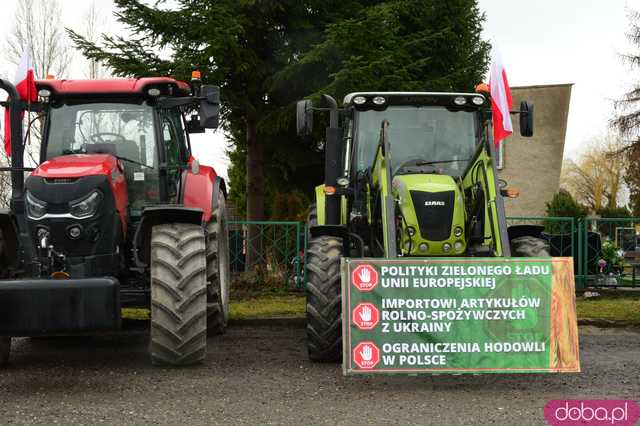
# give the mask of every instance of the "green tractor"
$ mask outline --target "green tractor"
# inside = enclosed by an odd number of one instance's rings
[[[496,153],[492,136],[490,100],[481,93],[363,92],[346,95],[341,109],[329,95],[322,96],[323,108],[315,108],[310,100],[299,101],[297,107],[297,128],[299,136],[312,133],[313,110],[330,111],[330,121],[325,140],[325,182],[316,187],[315,202],[310,208],[308,223],[308,241],[306,273],[308,354],[312,361],[335,362],[342,358],[341,258],[346,257],[356,258],[441,257],[473,257],[548,256],[548,243],[527,234],[526,229],[507,229],[503,197],[514,195],[503,180],[498,179],[494,157]],[[533,135],[533,106],[523,101],[519,109],[521,134],[528,137]]]

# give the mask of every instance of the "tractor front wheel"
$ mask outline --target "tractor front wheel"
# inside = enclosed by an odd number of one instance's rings
[[[11,345],[11,337],[0,336],[0,367],[4,366],[8,363],[10,355]]]
[[[156,225],[152,228],[151,245],[151,312],[150,351],[152,362],[158,365],[188,365],[202,362],[206,354],[206,323],[207,303],[205,233],[200,225],[177,223]]]
[[[342,312],[340,264],[343,253],[343,243],[341,238],[326,236],[322,236],[309,240],[306,268],[306,296],[307,342],[309,358],[313,361],[326,362],[335,362],[340,360],[342,355]]]

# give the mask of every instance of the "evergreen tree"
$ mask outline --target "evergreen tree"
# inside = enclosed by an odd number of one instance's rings
[[[546,214],[550,217],[572,217],[577,219],[586,217],[589,213],[589,209],[575,200],[570,193],[565,190],[561,189],[554,195],[551,201],[545,203],[546,205]]]
[[[275,76],[274,86],[307,97],[318,99],[322,93],[328,93],[340,101],[350,91],[472,91],[475,84],[480,82],[487,68],[489,45],[480,38],[484,16],[478,9],[476,0],[453,0],[445,2],[434,0],[394,0],[382,2],[371,2],[354,14],[335,21],[328,27],[323,40]],[[294,110],[292,105],[287,109],[283,109],[273,114],[272,119],[281,124],[274,133],[265,136],[272,139],[267,156],[271,171],[266,178],[273,184],[269,187],[289,191],[298,189],[312,196],[313,187],[323,180],[323,158],[314,150],[324,136],[324,122],[318,122],[310,145],[300,145],[294,131]],[[232,168],[237,175],[243,175],[245,162],[232,160]],[[246,194],[237,194],[240,199]]]
[[[72,39],[88,58],[105,62],[117,75],[130,76],[169,75],[187,79],[193,65],[201,69],[204,81],[220,85],[222,90],[222,117],[225,129],[235,146],[230,173],[233,199],[237,202],[246,197],[246,214],[248,219],[262,219],[265,215],[265,198],[274,199],[275,194],[299,190],[310,195],[313,185],[322,181],[322,155],[312,146],[299,143],[295,133],[295,100],[328,92],[340,100],[346,93],[357,90],[470,90],[483,76],[487,66],[488,44],[479,38],[484,17],[477,8],[477,0],[389,0],[295,0],[263,1],[211,0],[207,1],[177,0],[177,8],[170,10],[150,7],[137,0],[116,0],[118,19],[133,31],[135,37],[106,36],[102,45],[95,44],[70,31]],[[171,52],[169,59],[160,57],[156,52],[158,48]],[[318,130],[316,139],[322,138],[322,132]]]

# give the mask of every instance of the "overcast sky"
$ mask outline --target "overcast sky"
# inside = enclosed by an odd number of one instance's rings
[[[565,148],[565,157],[577,157],[585,145],[608,130],[608,122],[614,113],[613,100],[618,99],[632,83],[640,81],[640,72],[633,73],[621,60],[619,55],[632,49],[625,36],[628,29],[627,9],[640,10],[640,0],[509,0],[479,0],[480,9],[487,13],[483,36],[500,47],[510,83],[514,86],[565,83],[574,83],[571,100]],[[208,134],[195,136],[193,146],[196,156],[203,163],[213,165],[225,176],[228,163],[225,153],[227,146],[221,134]],[[89,2],[61,0],[65,25],[76,28],[81,21]],[[108,21],[107,32],[119,28],[110,15],[113,9],[111,0],[101,0],[98,3]],[[18,0],[2,0],[2,17],[13,16]],[[0,53],[0,75],[13,77],[14,69]],[[79,55],[69,77],[82,77],[82,63]],[[12,26],[4,25],[0,27],[0,45],[4,42]],[[7,24],[11,19],[2,19]]]

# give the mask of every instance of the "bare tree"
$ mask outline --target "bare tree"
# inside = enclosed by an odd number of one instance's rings
[[[594,212],[606,207],[612,208],[620,205],[620,196],[624,188],[624,177],[628,164],[627,158],[624,154],[624,144],[619,136],[614,134],[609,134],[603,137],[593,141],[591,147],[583,153],[577,161],[567,160],[563,163],[561,179],[561,186],[570,192],[577,201],[586,205]]]
[[[14,20],[15,24],[8,38],[6,53],[7,60],[17,65],[24,51],[29,48],[33,62],[36,78],[45,78],[49,73],[59,77],[65,77],[72,60],[73,50],[69,45],[62,20],[62,10],[59,0],[19,0]]]
[[[5,59],[10,63],[18,65],[25,51],[30,53],[36,78],[45,78],[49,73],[61,78],[65,77],[72,60],[73,50],[70,45],[62,21],[62,10],[59,0],[19,0],[14,18],[14,25],[8,36],[4,53]],[[24,124],[32,124],[25,130],[25,166],[34,166],[39,162],[40,142],[42,121],[33,113],[25,115]],[[8,173],[0,173],[0,204],[5,203],[10,195],[10,178]],[[8,165],[10,161],[1,145],[0,164]]]
[[[636,166],[640,161],[640,81],[636,80],[622,98],[615,103],[616,111],[616,116],[611,122],[612,126],[618,129],[626,140],[626,146],[624,153],[630,166],[626,170],[625,181],[629,188],[631,209],[634,216],[640,216],[640,168]],[[622,55],[622,59],[629,67],[631,72],[637,73],[640,69],[640,12],[633,10],[628,10],[629,28],[627,35],[628,40],[633,46],[633,51]]]
[[[98,5],[96,0],[92,0],[84,16],[84,27],[80,34],[88,41],[92,43],[97,43],[101,37],[101,33],[107,22],[103,11]],[[87,58],[88,66],[85,72],[85,76],[90,79],[100,79],[110,76],[109,70],[100,62],[93,58],[88,60]]]

